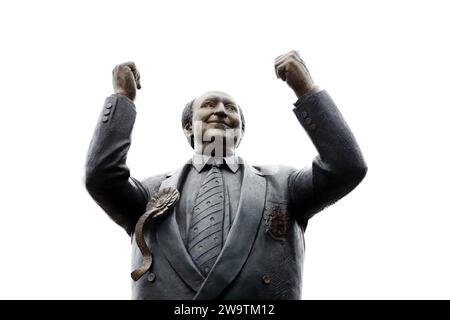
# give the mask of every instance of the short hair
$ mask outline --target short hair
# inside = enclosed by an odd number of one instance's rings
[[[183,129],[188,125],[192,125],[193,111],[193,107],[195,100],[194,98],[193,100],[187,103],[183,110],[181,120]],[[245,132],[245,120],[244,115],[240,106],[238,105],[237,105],[241,119],[241,122],[242,132]],[[190,143],[191,147],[194,148],[194,139],[193,135],[192,135]]]

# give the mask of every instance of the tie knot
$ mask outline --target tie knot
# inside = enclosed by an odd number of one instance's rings
[[[218,163],[214,162],[211,162],[213,163],[209,163],[207,166],[207,169],[212,170],[220,170],[223,164]]]

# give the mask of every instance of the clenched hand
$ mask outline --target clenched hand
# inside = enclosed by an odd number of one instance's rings
[[[114,93],[125,95],[129,98],[134,101],[136,94],[137,89],[141,89],[140,80],[140,75],[138,71],[134,62],[128,62],[117,65],[113,70],[113,83]]]
[[[309,72],[299,54],[297,51],[291,51],[287,53],[279,56],[275,60],[275,72],[278,78],[280,78],[288,84],[289,86],[295,93],[298,98],[313,89],[315,85]]]

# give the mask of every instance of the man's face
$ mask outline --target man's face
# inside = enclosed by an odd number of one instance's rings
[[[223,147],[234,152],[234,150],[239,143],[242,136],[242,121],[238,106],[234,99],[228,94],[221,92],[214,91],[208,92],[195,99],[193,107],[192,131],[194,135],[194,147],[196,151],[200,151],[200,146],[204,152],[205,146],[209,145],[211,147],[220,148],[224,152]]]

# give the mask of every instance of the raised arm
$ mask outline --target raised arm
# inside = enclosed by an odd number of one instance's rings
[[[316,213],[344,196],[357,186],[364,177],[367,171],[367,166],[357,143],[351,131],[333,101],[326,91],[321,91],[315,86],[310,74],[297,51],[292,51],[275,59],[275,69],[277,76],[287,83],[293,90],[298,98],[295,106],[294,113],[314,144],[319,154],[314,160],[312,165],[291,174],[289,181],[290,201],[298,215],[299,222],[305,227],[309,218]]]
[[[134,63],[130,62],[116,66],[113,71],[113,80],[114,94],[107,98],[101,113],[89,148],[85,170],[85,182],[87,190],[93,198],[113,220],[131,234],[138,218],[144,211],[149,196],[146,190],[139,181],[129,176],[130,172],[126,164],[126,160],[131,141],[131,134],[135,120],[136,114],[135,106],[133,101],[136,96],[136,88],[140,88],[140,76]]]

